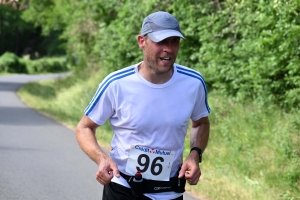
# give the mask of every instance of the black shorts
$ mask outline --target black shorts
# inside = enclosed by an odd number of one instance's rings
[[[108,183],[110,184],[104,186],[102,200],[135,200],[132,194],[131,189],[116,183],[112,182]],[[183,200],[183,196],[180,197],[173,200]],[[151,200],[151,199],[145,196],[144,195],[144,200]]]

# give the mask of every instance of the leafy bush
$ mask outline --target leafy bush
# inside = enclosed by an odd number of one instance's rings
[[[30,74],[43,73],[51,73],[67,71],[69,70],[66,60],[64,57],[58,57],[56,58],[43,58],[35,60],[26,60],[26,66],[27,70]]]
[[[22,19],[21,20],[21,16],[28,7],[29,1],[18,1],[2,0],[0,4],[0,55],[8,51],[13,52],[20,57],[24,55],[30,55],[32,59],[37,58],[40,56],[54,56],[65,55],[65,50],[61,47],[64,41],[59,39],[60,31],[56,30],[46,33],[41,31],[41,27],[34,25],[36,25],[35,21],[40,21],[45,18],[43,17],[38,18],[33,15],[33,23],[29,23]],[[49,6],[50,8],[52,4],[48,4],[44,7],[38,7],[39,11],[45,12]],[[59,18],[55,21],[59,22]],[[47,1],[42,1],[45,3]],[[36,56],[38,53],[38,57]]]
[[[82,66],[92,66],[96,68],[104,66],[112,71],[132,64],[142,59],[142,54],[136,43],[136,37],[140,32],[141,24],[145,16],[154,11],[164,10],[174,14],[179,21],[186,40],[181,43],[181,48],[177,62],[198,70],[203,74],[209,87],[221,91],[226,95],[234,97],[239,101],[244,101],[250,99],[265,103],[269,102],[277,104],[286,109],[299,108],[300,102],[300,55],[299,41],[300,19],[298,15],[300,8],[300,2],[280,0],[268,1],[242,1],[238,0],[216,1],[207,0],[201,1],[183,1],[179,0],[167,1],[152,0],[148,1],[128,1],[98,0],[93,2],[76,0],[69,4],[61,4],[60,0],[48,0],[43,3],[32,1],[30,9],[26,9],[23,16],[28,20],[33,22],[38,26],[42,26],[44,32],[60,30],[64,33],[60,36],[67,41],[66,46],[69,58],[74,58]],[[48,8],[41,12],[41,7]],[[134,9],[142,6],[144,9]]]
[[[70,70],[70,69],[67,64],[66,58],[62,57],[47,58],[43,58],[35,60],[25,59],[20,58],[13,53],[7,52],[1,56],[0,59],[0,72],[15,73],[27,73],[31,74],[44,73],[51,73],[62,72]]]
[[[22,59],[21,59],[13,53],[9,52],[5,52],[0,58],[0,72],[15,73],[25,73],[27,72],[26,65]]]
[[[295,108],[299,108],[300,102],[300,55],[299,41],[300,19],[298,16],[300,5],[300,1],[294,1],[288,2],[283,0],[267,1],[229,1],[216,1],[213,3],[209,1],[202,1],[202,5],[187,3],[185,5],[174,2],[174,13],[182,23],[184,32],[187,39],[183,44],[184,54],[183,61],[192,67],[200,70],[204,75],[209,86],[220,91],[227,95],[235,97],[238,101],[253,100],[257,100],[263,103],[271,102],[288,109]],[[185,8],[186,12],[182,12]]]

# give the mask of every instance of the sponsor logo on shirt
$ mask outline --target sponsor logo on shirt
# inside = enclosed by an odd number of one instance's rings
[[[172,151],[167,151],[151,148],[145,147],[137,145],[136,144],[135,149],[139,150],[143,152],[155,154],[162,155],[172,155],[171,152]]]

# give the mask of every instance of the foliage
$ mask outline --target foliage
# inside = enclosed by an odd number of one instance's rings
[[[300,51],[299,46],[300,19],[298,15],[300,8],[300,2],[283,0],[265,1],[258,0],[252,1],[237,0],[217,1],[206,0],[202,1],[192,1],[170,0],[160,1],[156,0],[142,1],[107,1],[99,0],[91,2],[87,1],[78,1],[44,0],[39,2],[33,1],[30,8],[24,12],[23,17],[43,28],[43,33],[47,33],[52,30],[64,31],[61,37],[67,41],[66,46],[69,60],[82,65],[97,67],[102,66],[115,70],[132,64],[142,59],[142,54],[137,45],[136,40],[143,18],[151,12],[159,10],[165,10],[175,15],[179,21],[186,40],[182,42],[182,47],[177,62],[196,69],[202,72],[210,88],[220,90],[226,95],[234,97],[239,101],[250,99],[256,100],[262,103],[273,102],[284,108],[290,109],[295,107],[299,108],[300,102],[300,73]],[[134,9],[142,6],[144,9]]]
[[[23,39],[27,37],[31,32],[30,27],[22,20],[20,20],[20,11],[10,5],[5,5],[1,3],[0,6],[0,55],[7,51],[18,53],[20,52],[20,47],[24,46],[24,44]],[[25,33],[22,35],[19,33],[21,32]],[[15,43],[19,43],[18,45]]]
[[[288,193],[296,198],[300,188],[299,150],[300,145],[299,130],[300,130],[299,123],[300,118],[297,112],[289,114],[281,110],[278,106],[270,105],[261,105],[251,102],[246,102],[243,104],[239,104],[229,99],[220,98],[221,94],[212,93],[210,102],[214,111],[209,118],[218,126],[212,126],[212,132],[219,134],[211,138],[211,148],[208,148],[207,156],[211,156],[213,160],[211,164],[218,165],[222,173],[223,171],[230,170],[244,177],[246,182],[259,186],[262,182],[275,190],[280,191],[280,196]]]
[[[70,70],[66,61],[66,58],[62,57],[58,57],[48,58],[44,57],[46,58],[42,58],[35,60],[25,60],[26,66],[28,73],[32,74],[43,73],[49,73],[62,72]]]
[[[9,52],[7,52],[1,56],[0,59],[0,72],[17,73],[25,73],[27,72],[26,65],[20,58],[13,53]]]
[[[67,63],[66,58],[63,57],[43,58],[35,60],[31,60],[27,58],[22,59],[17,56],[13,53],[9,52],[4,53],[0,58],[0,72],[15,73],[27,73],[31,74],[42,73],[50,73],[61,72],[70,70],[70,68],[68,64]]]
[[[300,30],[300,19],[298,15],[300,8],[300,1],[285,1],[281,0],[267,1],[229,1],[213,1],[203,1],[202,5],[191,4],[185,5],[174,3],[174,10],[179,17],[179,21],[182,21],[183,29],[188,39],[193,38],[190,43],[189,40],[183,43],[183,49],[185,49],[185,55],[191,55],[184,60],[190,65],[193,63],[195,68],[201,70],[209,85],[213,88],[223,92],[224,94],[236,97],[237,100],[244,101],[248,99],[258,100],[263,103],[272,102],[277,104],[284,108],[299,108],[300,102],[300,98],[299,94],[300,90],[300,42],[298,38]],[[182,14],[183,9],[188,11]]]
[[[50,30],[47,34],[41,35],[41,30],[40,26],[34,26],[35,22],[41,19],[36,16],[31,17],[32,23],[28,22],[25,17],[21,19],[21,15],[29,8],[25,0],[21,1],[7,1],[1,1],[0,6],[0,55],[7,51],[12,52],[19,56],[30,55],[31,59],[39,58],[42,56],[51,56],[64,55],[65,51],[62,49],[62,45],[63,41],[58,38],[61,33],[59,30]]]

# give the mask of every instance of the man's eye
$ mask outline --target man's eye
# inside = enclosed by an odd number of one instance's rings
[[[177,39],[173,39],[172,42],[174,43],[178,43],[179,41],[179,39],[175,38]]]

